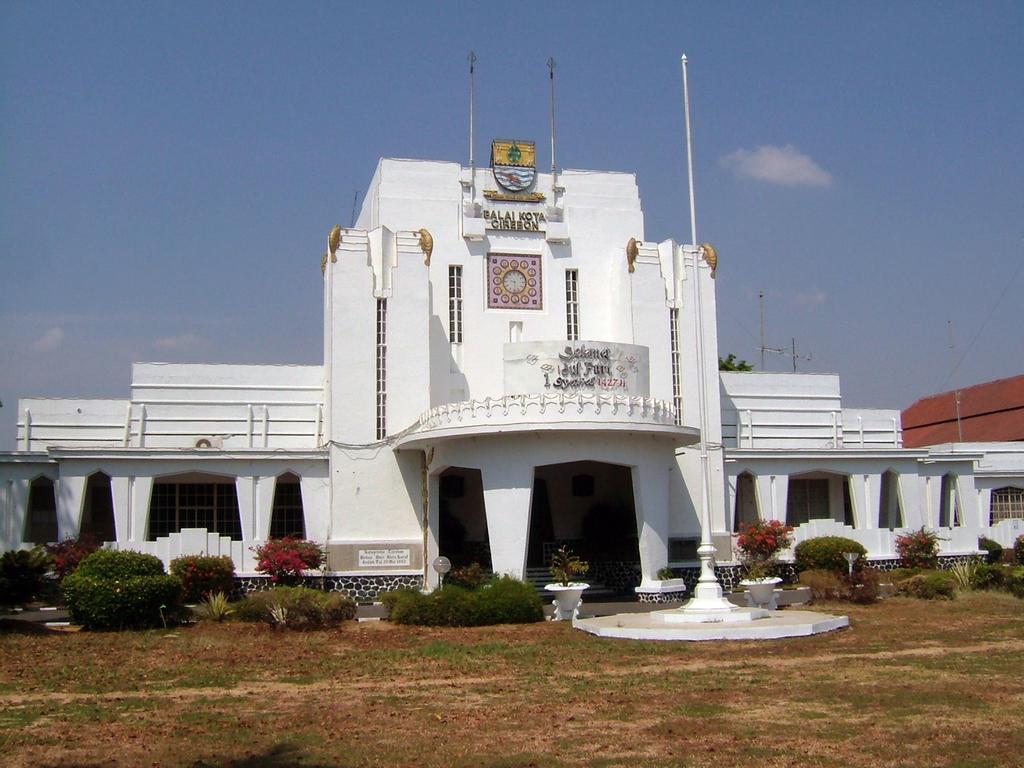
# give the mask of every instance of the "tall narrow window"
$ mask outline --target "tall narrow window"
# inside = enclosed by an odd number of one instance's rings
[[[575,269],[566,269],[565,274],[566,310],[567,334],[567,340],[574,341],[579,339],[579,312],[578,289],[578,271]]]
[[[452,344],[463,343],[463,308],[462,285],[462,265],[450,265],[449,270],[449,339]]]
[[[386,310],[387,300],[380,297],[377,301],[376,330],[376,439],[381,440],[386,436]]]
[[[678,310],[673,307],[670,311],[670,337],[673,404],[675,412],[675,425],[682,425],[682,406],[679,357]]]

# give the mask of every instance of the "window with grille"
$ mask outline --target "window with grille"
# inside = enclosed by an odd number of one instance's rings
[[[675,412],[675,425],[682,425],[682,406],[679,356],[678,310],[674,308],[670,310],[670,337],[673,405]]]
[[[235,485],[231,483],[155,483],[151,492],[149,516],[148,540],[153,541],[160,537],[178,532],[184,528],[203,528],[235,540],[243,539]]]
[[[1013,487],[1005,487],[992,490],[990,505],[990,526],[1004,520],[1024,518],[1024,489]]]
[[[378,298],[377,303],[376,328],[376,439],[381,440],[386,436],[386,322],[387,302],[386,298]]]
[[[578,289],[578,270],[574,269],[566,269],[565,274],[566,312],[567,332],[567,340],[574,341],[579,339],[579,312]]]
[[[300,482],[293,476],[283,476],[276,481],[270,528],[270,538],[282,538],[290,536],[305,537],[304,512],[303,508]]]
[[[462,265],[450,265],[449,270],[449,343],[456,344],[463,342],[463,306],[462,283]]]

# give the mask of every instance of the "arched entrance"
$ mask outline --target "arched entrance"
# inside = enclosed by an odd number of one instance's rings
[[[305,539],[306,530],[300,480],[294,473],[288,472],[276,478],[272,507],[269,537],[273,539],[292,536]]]
[[[459,467],[450,467],[439,475],[439,527],[438,544],[439,554],[449,558],[455,568],[475,563],[488,570],[492,569],[492,564],[484,501],[481,470]]]
[[[89,477],[86,485],[80,529],[80,536],[90,538],[100,543],[115,540],[116,538],[110,476],[98,471]]]
[[[536,467],[530,517],[527,563],[529,569],[543,569],[550,565],[551,554],[563,543],[592,565],[587,579],[624,593],[640,583],[640,563],[638,531],[631,467],[592,461],[580,461]]]
[[[35,478],[31,483],[28,498],[24,541],[39,544],[45,544],[57,541],[59,535],[56,511],[56,503],[54,483],[50,478],[42,476]]]

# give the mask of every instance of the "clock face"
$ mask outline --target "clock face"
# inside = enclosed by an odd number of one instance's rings
[[[487,306],[492,309],[539,310],[543,308],[542,300],[541,257],[537,255],[497,254],[488,254],[487,285]]]
[[[511,294],[521,294],[527,287],[527,276],[521,271],[516,269],[507,271],[502,278],[502,284],[506,291]]]

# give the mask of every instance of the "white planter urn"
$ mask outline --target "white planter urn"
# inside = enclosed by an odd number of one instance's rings
[[[582,603],[582,594],[590,585],[586,583],[571,582],[567,585],[554,583],[545,585],[545,591],[552,593],[554,597],[552,604],[555,608],[553,621],[567,620],[571,621],[577,616],[579,607]]]
[[[773,610],[777,609],[776,597],[774,593],[776,585],[781,583],[782,579],[777,577],[752,580],[743,580],[738,583],[746,589],[747,598],[749,607],[762,608]]]

